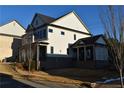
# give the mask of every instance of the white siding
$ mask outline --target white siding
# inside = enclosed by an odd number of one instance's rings
[[[108,53],[107,48],[103,47],[95,47],[96,60],[107,60],[108,58]]]
[[[11,57],[13,53],[12,46],[14,43],[14,41],[12,41],[16,38],[14,37],[10,36],[12,37],[8,36],[0,35],[0,60],[1,60],[7,57]],[[16,21],[13,21],[9,23],[2,26],[0,26],[0,33],[3,34],[11,35],[22,36],[24,33],[25,35],[25,29],[19,25]],[[18,43],[16,43],[17,45],[15,46],[18,46]]]
[[[48,25],[48,29],[53,29],[53,33],[52,33],[48,31],[48,41],[46,41],[50,44],[47,46],[47,53],[50,54],[51,53],[50,48],[52,45],[54,48],[54,54],[59,54],[66,55],[67,53],[68,44],[72,44],[77,41],[77,40],[81,38],[87,37],[90,35],[86,35],[79,33],[71,31],[65,30],[62,29],[49,26]],[[61,35],[61,31],[64,31],[65,33],[65,35]],[[76,34],[76,40],[74,40],[74,34]]]
[[[9,23],[0,27],[0,33],[5,34],[13,35],[22,36],[24,33],[25,35],[25,29],[24,29],[15,21],[13,21]]]
[[[59,25],[60,26],[69,28],[81,31],[87,33],[89,33],[87,30],[77,17],[74,13],[75,12],[72,12],[67,15],[51,23],[52,24]]]
[[[13,39],[13,37],[1,36],[0,34],[0,60],[4,59],[6,57],[11,57],[12,55],[12,47],[11,49],[14,37]]]

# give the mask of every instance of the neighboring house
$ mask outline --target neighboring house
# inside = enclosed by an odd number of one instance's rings
[[[22,45],[20,53],[21,56],[20,61],[27,62],[31,57],[37,64],[37,68],[46,68],[44,69],[53,68],[68,67],[72,65],[73,64],[72,61],[73,56],[69,53],[69,49],[68,48],[75,42],[79,39],[82,38],[90,37],[92,36],[91,34],[85,25],[77,14],[73,11],[73,12],[68,13],[58,18],[54,18],[41,14],[36,13],[31,23],[28,27],[26,31],[26,34],[22,36]]]
[[[12,21],[4,25],[0,26],[0,61],[6,60],[7,61],[14,61],[18,60],[19,54],[19,48],[21,45],[21,37],[24,33],[25,35],[25,30],[18,22],[14,20],[15,21]]]
[[[97,68],[104,67],[108,65],[108,56],[109,58],[108,54],[107,43],[104,36],[102,35],[96,35],[96,36],[84,38],[82,38],[76,41],[70,48],[71,52],[72,51],[74,52],[71,54],[75,54],[73,55],[73,59],[74,57],[77,61],[76,65],[79,67],[87,68],[88,67],[93,68]]]

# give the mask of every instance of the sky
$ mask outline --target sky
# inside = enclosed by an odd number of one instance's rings
[[[1,4],[0,9],[0,25],[6,24],[7,23],[13,20],[17,20],[23,27],[24,25],[24,28],[27,28],[28,24],[30,24],[36,12],[37,13],[42,13],[42,14],[50,16],[56,18],[61,16],[71,11],[75,11],[80,17],[88,28],[89,30],[93,35],[102,34],[104,33],[103,27],[100,20],[99,16],[100,10],[101,7],[105,7],[106,6],[97,6],[93,5],[93,6],[80,5],[76,6],[78,5],[71,6],[73,5],[68,5],[64,6],[60,5],[56,6],[58,5],[50,5],[52,6],[48,5],[20,5],[22,6],[17,5],[5,6],[4,5],[2,6]]]

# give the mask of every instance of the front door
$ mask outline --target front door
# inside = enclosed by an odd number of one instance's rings
[[[80,48],[79,49],[79,61],[84,61],[84,48],[82,47]]]
[[[41,62],[45,61],[46,57],[46,46],[39,46],[39,58],[40,62]]]

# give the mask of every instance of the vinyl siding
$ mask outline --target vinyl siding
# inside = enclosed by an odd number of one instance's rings
[[[64,27],[73,29],[81,31],[87,33],[89,33],[85,27],[80,21],[77,17],[72,11],[71,13],[55,21],[50,24],[52,24]]]
[[[48,25],[48,30],[47,29],[48,32],[48,40],[46,41],[50,44],[47,46],[47,53],[50,54],[51,53],[50,48],[52,45],[54,48],[54,54],[58,54],[67,55],[67,52],[68,44],[74,44],[72,43],[77,42],[75,41],[81,38],[87,37],[90,35],[86,35],[79,33],[78,33],[71,31],[62,29],[49,26]],[[49,29],[53,29],[53,33],[51,33],[48,31]],[[61,35],[61,31],[62,31],[66,34],[62,35]],[[74,40],[74,34],[76,34],[76,40]]]
[[[25,29],[24,29],[15,21],[13,21],[9,23],[0,27],[0,33],[12,35],[21,36],[24,34],[25,34]]]
[[[108,58],[108,53],[107,48],[103,47],[95,47],[96,60],[107,60]]]

